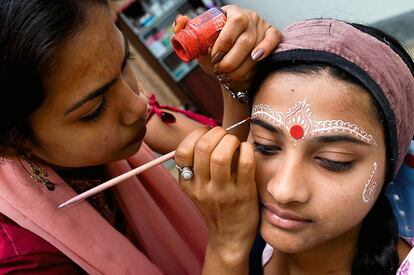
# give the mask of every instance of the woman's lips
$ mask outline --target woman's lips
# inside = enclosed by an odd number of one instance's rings
[[[271,205],[263,205],[262,210],[263,215],[265,220],[271,224],[277,227],[287,230],[298,230],[302,229],[311,223],[312,223],[312,220],[301,216],[295,213],[288,211],[281,210]]]

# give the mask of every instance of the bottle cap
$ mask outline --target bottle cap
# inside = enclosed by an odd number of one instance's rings
[[[181,59],[186,62],[189,62],[199,56],[199,42],[197,38],[197,37],[192,36],[189,32],[184,29],[179,32],[173,36],[171,40],[172,46],[174,50],[179,57]]]

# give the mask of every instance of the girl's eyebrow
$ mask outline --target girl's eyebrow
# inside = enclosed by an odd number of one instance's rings
[[[344,134],[337,134],[333,135],[326,135],[314,136],[309,140],[313,143],[332,143],[345,142],[353,144],[362,145],[372,145],[358,138]],[[267,130],[280,135],[284,135],[283,134],[279,127],[273,125],[263,120],[256,118],[252,118],[250,122],[252,124],[257,125]]]
[[[311,142],[320,143],[329,143],[344,142],[361,145],[367,145],[369,146],[374,144],[370,144],[358,138],[353,137],[348,135],[326,135],[324,136],[316,136],[311,138]]]
[[[266,129],[270,131],[278,134],[282,134],[279,128],[272,125],[263,120],[256,118],[252,118],[250,121],[251,124],[254,124]]]

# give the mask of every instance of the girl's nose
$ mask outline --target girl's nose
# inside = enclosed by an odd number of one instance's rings
[[[283,160],[281,159],[278,163],[277,169],[275,169],[275,173],[268,183],[267,186],[267,190],[271,195],[276,202],[282,204],[287,204],[291,202],[296,202],[303,203],[309,200],[311,192],[310,189],[311,188],[310,183],[307,179],[303,162],[300,158],[293,158],[287,159],[287,157]]]

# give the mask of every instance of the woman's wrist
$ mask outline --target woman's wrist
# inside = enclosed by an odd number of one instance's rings
[[[246,118],[249,114],[248,109],[248,105],[240,102],[236,100],[225,90],[222,85],[223,103],[224,108],[223,111],[223,115],[222,126],[226,128],[227,127],[233,124]],[[244,141],[247,137],[249,128],[246,124],[246,126],[238,127],[229,132],[239,137],[239,139]]]
[[[250,85],[250,83],[245,81],[234,81],[230,83],[225,83],[221,82],[221,85],[223,92],[228,94],[233,99],[245,104],[247,103],[249,98],[248,94],[248,90]]]
[[[237,100],[241,103],[247,104],[248,102],[248,90],[244,88],[234,88],[231,84],[223,83],[222,86],[223,86],[223,90],[229,94],[233,99]]]
[[[240,243],[231,245],[229,241],[227,244],[214,244],[209,241],[206,250],[204,262],[203,275],[214,274],[248,274],[249,260],[250,246]]]

